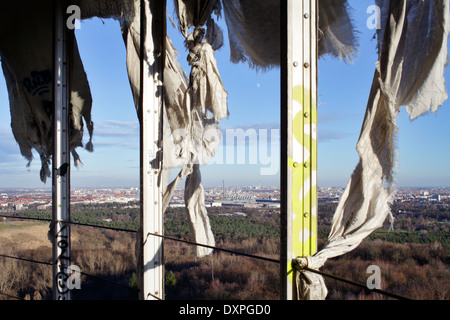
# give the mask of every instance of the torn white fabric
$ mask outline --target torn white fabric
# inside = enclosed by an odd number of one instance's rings
[[[45,182],[47,178],[51,176],[50,163],[52,155],[52,119],[53,115],[52,94],[52,42],[53,11],[50,0],[46,6],[43,2],[26,0],[18,2],[10,2],[4,6],[1,16],[5,25],[30,26],[17,28],[3,28],[0,32],[0,52],[2,59],[2,66],[8,87],[11,109],[11,122],[13,133],[23,156],[31,162],[33,149],[37,150],[42,161],[41,180]],[[165,73],[165,96],[167,100],[164,117],[167,122],[165,134],[164,157],[169,160],[164,164],[165,174],[170,168],[181,167],[180,176],[189,175],[193,170],[184,170],[187,164],[192,165],[196,163],[204,164],[213,156],[221,137],[205,134],[209,128],[217,128],[218,120],[228,115],[226,104],[226,92],[223,88],[210,44],[202,43],[198,46],[199,61],[193,61],[192,90],[188,90],[189,83],[177,61],[176,53],[167,37],[167,55]],[[136,108],[139,115],[140,39],[140,0],[75,0],[70,4],[79,5],[82,19],[88,19],[93,17],[114,18],[121,23],[124,41],[127,48],[127,65],[129,78]],[[71,127],[70,146],[76,166],[81,160],[75,149],[82,145],[83,131],[83,120],[87,127],[90,137],[86,145],[86,150],[93,151],[92,139],[93,127],[90,114],[92,101],[88,82],[75,40],[71,64]],[[220,30],[210,18],[211,11],[220,10],[220,2],[214,4],[200,17],[202,21],[209,22],[208,39],[216,48],[220,47],[221,37]],[[164,197],[166,206],[179,178],[173,184],[164,186]],[[173,132],[178,129],[184,129],[183,141],[174,140]],[[191,200],[188,207],[202,215],[201,204],[194,204]],[[195,188],[195,196],[190,199],[201,199],[202,188]],[[189,180],[198,184],[199,175]],[[207,109],[213,116],[206,116]],[[211,133],[220,132],[213,129]]]
[[[53,83],[53,40],[52,36],[53,20],[52,1],[39,1],[24,0],[4,3],[0,15],[4,27],[0,31],[0,54],[10,100],[11,124],[13,134],[19,146],[21,154],[31,163],[34,149],[38,152],[41,159],[40,179],[44,182],[51,176],[50,164],[53,151],[53,105],[52,101]],[[93,126],[91,118],[91,110],[92,100],[89,85],[77,47],[75,39],[70,62],[70,78],[71,86],[70,101],[71,105],[70,116],[70,148],[76,166],[81,162],[75,149],[83,145],[83,120],[86,125],[90,136],[86,149],[91,152],[93,148],[92,142]]]
[[[173,0],[177,14],[178,19],[180,26],[180,30],[186,39],[187,38],[191,27],[199,27],[205,25],[211,18],[211,14],[213,13],[217,16],[219,16],[222,9],[221,5],[220,0]]]
[[[280,62],[280,0],[222,0],[227,28],[230,47],[230,60],[235,63],[244,62],[257,69],[264,69],[279,66]],[[319,56],[328,54],[349,61],[355,55],[357,43],[356,35],[350,15],[347,0],[319,0]]]
[[[214,155],[220,141],[220,132],[218,128],[218,121],[228,116],[227,93],[221,80],[214,54],[214,50],[220,48],[224,42],[222,32],[211,17],[212,13],[220,15],[221,8],[220,1],[214,0],[201,1],[195,0],[174,0],[181,33],[186,37],[185,44],[188,51],[188,61],[191,68],[189,78],[185,79],[176,58],[176,52],[169,41],[167,44],[164,77],[165,81],[167,118],[171,129],[164,133],[164,164],[165,168],[179,166],[183,168],[167,189],[168,194],[172,189],[189,168],[191,173],[187,175],[185,186],[185,200],[191,232],[195,242],[207,245],[214,246],[215,242],[204,201],[204,190],[202,185],[199,165],[207,163]],[[211,248],[196,246],[196,255],[200,258],[213,252]]]
[[[319,51],[319,56],[328,55],[348,62],[352,61],[357,52],[357,32],[354,27],[350,14],[351,10],[347,0],[319,0],[319,39],[318,43]]]
[[[180,30],[185,38],[185,45],[189,52],[187,59],[191,69],[188,86],[189,93],[191,100],[190,102],[192,110],[198,108],[200,116],[205,119],[208,115],[207,110],[211,112],[211,116],[216,120],[220,120],[228,116],[227,99],[227,93],[221,80],[214,53],[214,48],[219,48],[223,42],[223,37],[222,32],[214,22],[211,16],[213,13],[220,15],[221,8],[220,1],[216,0],[198,1],[200,0],[174,0],[180,26]],[[206,24],[207,30],[204,29]]]
[[[297,287],[297,294],[298,300],[323,300],[326,298],[328,291],[326,287],[325,282],[322,276],[318,274],[311,272],[300,271],[296,273],[296,280],[299,285]]]
[[[223,6],[228,33],[230,48],[230,59],[233,63],[246,62],[252,67],[261,68],[262,69],[280,65],[280,0],[267,0],[263,1],[253,0],[222,0]]]
[[[406,109],[412,120],[431,111],[435,113],[448,97],[446,89],[446,81],[444,76],[445,68],[449,60],[447,46],[449,31],[449,2],[444,0],[432,1],[415,1],[413,6],[412,0],[402,5],[385,0],[377,0],[377,5],[385,10],[395,5],[396,10],[405,10],[405,21],[398,21],[408,28],[407,34],[391,34],[391,38],[401,37],[398,41],[399,45],[395,57],[391,60],[392,67],[397,69],[397,73],[402,80],[389,91],[385,86],[384,90],[386,95],[395,100],[392,102],[398,105],[406,105]],[[382,39],[387,30],[389,16],[383,12],[381,16],[381,28],[378,32],[378,38]],[[378,40],[378,50],[382,50],[383,43]],[[395,78],[391,76],[393,84]]]
[[[205,42],[206,43],[198,43],[194,45],[190,52],[190,57],[193,53],[196,57],[190,60],[189,61],[192,67],[190,77],[190,83],[189,87],[191,100],[191,108],[198,108],[201,115],[206,118],[208,116],[207,111],[210,111],[214,119],[219,120],[228,117],[227,98],[227,93],[221,80],[215,59],[213,50],[210,44]]]
[[[111,18],[119,20],[124,19],[130,20],[134,16],[135,0],[71,0],[69,5],[75,5],[79,7],[82,20],[96,17],[99,18]]]
[[[194,240],[211,246],[215,244],[204,202],[204,191],[202,186],[198,165],[207,163],[213,156],[221,138],[213,134],[217,132],[218,120],[228,115],[226,100],[226,93],[221,82],[213,53],[209,52],[210,45],[201,41],[203,36],[196,38],[191,44],[200,51],[190,50],[198,55],[192,62],[193,68],[189,80],[185,75],[178,61],[178,55],[170,39],[166,37],[164,48],[165,52],[165,62],[163,78],[164,96],[162,144],[163,148],[163,211],[167,207],[174,190],[181,179],[186,176],[186,207],[191,229],[191,234]],[[131,86],[137,110],[139,115],[140,49],[140,14],[139,1],[134,1],[134,7],[126,17],[120,20],[123,34],[127,49],[127,67]],[[172,168],[181,168],[175,179],[169,183],[168,176]],[[196,251],[198,258],[210,253],[211,251],[200,247]],[[146,25],[147,30],[151,30],[152,26]]]
[[[164,84],[166,92],[163,137],[163,169],[166,176],[163,180],[163,209],[167,208],[170,199],[177,185],[183,177],[187,177],[185,184],[185,200],[191,236],[195,242],[214,247],[215,241],[211,229],[205,205],[204,190],[201,184],[201,179],[199,165],[207,163],[214,155],[221,138],[215,134],[220,133],[217,129],[217,122],[200,118],[196,109],[190,114],[190,100],[187,88],[187,84],[181,72],[175,72],[182,69],[178,66],[178,61],[174,59],[176,52],[167,38],[166,57],[166,63],[164,75],[165,79]],[[195,253],[198,258],[212,253],[212,249],[196,246]],[[168,184],[168,175],[171,169],[181,167],[175,179]],[[213,130],[208,130],[210,125]],[[179,117],[184,113],[185,117]],[[169,114],[172,115],[169,121]]]
[[[193,241],[197,243],[212,246],[216,245],[215,244],[214,236],[212,232],[205,204],[204,188],[201,182],[201,176],[199,166],[200,165],[195,163],[191,174],[187,176],[186,181],[184,196],[189,219],[190,230],[194,237]],[[211,254],[214,249],[200,246],[195,246],[196,256],[201,257]]]
[[[393,195],[394,138],[396,130],[396,117],[401,106],[406,106],[409,113],[414,118],[431,110],[435,111],[447,98],[443,76],[448,58],[448,51],[447,47],[450,19],[448,0],[432,1],[398,0],[381,0],[377,2],[383,10],[382,29],[378,31],[379,57],[360,137],[356,146],[360,160],[341,198],[333,219],[331,231],[324,248],[308,260],[308,268],[319,269],[330,258],[342,255],[352,250],[373,231],[381,227],[388,216],[392,217],[389,204]],[[308,271],[302,271],[305,277],[299,277],[298,288],[308,287]]]
[[[292,262],[295,269],[296,274],[297,292],[297,300],[323,300],[327,297],[328,291],[326,285],[322,276],[316,273],[309,271],[305,271],[304,268],[312,264],[311,257],[304,258],[298,258]]]

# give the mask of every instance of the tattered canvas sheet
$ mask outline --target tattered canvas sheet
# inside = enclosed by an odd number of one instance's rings
[[[250,66],[257,68],[268,68],[280,65],[280,0],[222,0],[229,40],[231,61],[235,63],[242,62],[248,62]],[[356,35],[349,14],[347,0],[319,0],[319,55],[329,54],[344,60],[350,60],[356,50]]]
[[[319,0],[319,39],[318,43],[319,51],[319,56],[330,54],[333,57],[338,58],[344,61],[351,61],[356,52],[357,44],[357,32],[354,27],[350,15],[350,8],[347,0]]]
[[[391,215],[389,203],[392,199],[394,155],[394,145],[393,140],[396,130],[396,117],[401,106],[406,106],[412,119],[431,110],[435,111],[447,98],[443,74],[448,60],[448,51],[447,47],[450,19],[448,0],[424,1],[408,0],[376,1],[382,9],[382,29],[378,31],[378,43],[379,57],[362,129],[357,145],[360,161],[352,175],[335,213],[330,234],[324,248],[311,258],[299,260],[310,268],[319,269],[327,259],[344,254],[354,249],[369,234],[382,226],[387,216]],[[303,289],[307,284],[300,276],[298,286]],[[308,271],[300,271],[308,274]]]
[[[127,19],[132,20],[135,14],[135,3],[134,5],[135,0],[71,0],[69,5],[75,5],[79,7],[82,20],[96,17],[99,18],[111,18],[119,20]]]
[[[203,1],[195,0],[174,0],[177,15],[180,26],[180,30],[185,38],[185,46],[189,52],[187,58],[188,62],[191,67],[191,71],[189,77],[188,89],[190,97],[190,110],[198,109],[200,116],[204,117],[212,118],[218,121],[228,116],[227,99],[228,94],[222,83],[214,54],[214,50],[220,48],[222,45],[221,39],[223,39],[222,32],[219,27],[215,24],[212,14],[220,17],[221,11],[220,0],[207,0]]]
[[[202,186],[199,164],[194,164],[193,170],[191,174],[187,176],[184,195],[187,209],[189,216],[189,223],[190,229],[194,236],[193,240],[197,243],[211,246],[215,246],[215,241],[210,224],[205,204],[205,198],[203,184]],[[202,257],[211,254],[214,250],[211,248],[203,247],[199,246],[195,246],[195,252],[198,257]]]
[[[280,0],[268,0],[264,1],[252,0],[222,0],[223,6],[228,33],[230,48],[230,60],[235,63],[242,62],[248,62],[250,66],[258,68],[265,68],[280,65]]]
[[[177,53],[170,40],[166,38],[166,55],[164,75],[165,100],[164,131],[163,139],[164,143],[164,159],[163,164],[165,172],[169,172],[173,168],[180,167],[182,168],[174,180],[168,185],[164,195],[164,207],[167,205],[176,186],[181,179],[186,176],[185,189],[185,200],[191,233],[195,242],[213,247],[215,243],[205,205],[204,190],[202,185],[199,165],[208,163],[215,153],[220,141],[220,133],[217,122],[214,118],[209,119],[201,112],[201,108],[192,108],[188,81],[183,72],[177,60]],[[212,249],[204,247],[195,246],[196,256],[201,257],[212,253]]]
[[[217,128],[219,120],[228,115],[226,100],[227,94],[220,79],[211,45],[203,41],[203,35],[194,39],[192,35],[188,35],[187,41],[191,44],[189,54],[192,60],[192,71],[188,80],[178,61],[177,53],[170,39],[166,36],[165,47],[164,86],[163,133],[163,203],[166,208],[176,186],[181,179],[186,176],[185,195],[186,207],[193,241],[210,246],[214,246],[215,242],[210,226],[204,201],[204,192],[198,165],[207,163],[214,155],[220,141]],[[134,14],[126,19],[121,20],[123,35],[127,48],[127,66],[131,85],[137,109],[139,96],[140,26],[139,1],[135,1],[133,10]],[[212,249],[196,246],[196,255],[201,257],[211,253]],[[170,170],[178,167],[182,167],[175,179],[169,183],[168,178]],[[147,24],[147,30],[151,30],[151,24]]]
[[[52,55],[53,49],[52,29],[53,25],[52,0],[40,1],[23,0],[4,4],[1,15],[4,26],[21,26],[16,28],[5,27],[0,30],[0,51],[3,71],[5,75],[9,94],[11,109],[11,123],[14,136],[24,157],[31,161],[33,148],[39,153],[42,161],[41,180],[45,182],[52,174],[49,167],[52,155],[53,143],[52,133],[53,121],[52,87],[53,67]],[[168,57],[172,64],[166,64],[167,75],[166,96],[178,98],[177,103],[169,103],[164,113],[169,125],[165,134],[166,143],[164,152],[168,159],[175,159],[174,163],[168,161],[165,167],[166,171],[178,166],[185,167],[179,174],[183,175],[196,174],[193,178],[187,180],[187,189],[192,191],[187,204],[191,222],[207,211],[199,209],[202,189],[199,172],[192,169],[195,162],[203,164],[213,156],[220,138],[202,134],[209,128],[217,128],[217,120],[229,114],[226,108],[226,94],[221,83],[215,63],[207,46],[200,45],[202,59],[201,63],[196,63],[195,90],[188,92],[184,77],[179,66],[176,55],[167,39]],[[127,65],[136,108],[139,109],[139,61],[140,0],[74,0],[71,4],[79,5],[82,20],[94,17],[113,18],[120,21],[127,50]],[[91,136],[85,148],[93,151],[92,141],[93,127],[90,114],[92,102],[89,86],[75,40],[71,68],[71,120],[70,147],[77,165],[80,160],[75,148],[82,146],[83,126],[83,119]],[[182,141],[174,140],[173,130],[184,129],[187,134]],[[204,230],[205,222],[198,228],[194,222],[193,234],[208,234],[208,230]],[[172,188],[166,188],[165,203],[170,199]],[[213,119],[204,117],[207,109],[212,113]],[[210,38],[219,39],[210,32]],[[192,101],[197,104],[191,109]],[[222,86],[222,91],[216,90]]]
[[[32,148],[39,153],[41,160],[41,167],[40,178],[44,183],[51,175],[50,164],[53,146],[53,105],[52,101],[53,81],[53,40],[52,35],[53,21],[52,0],[40,1],[22,0],[3,3],[0,15],[3,26],[0,31],[0,55],[9,95],[11,115],[11,125],[14,136],[18,144],[22,155],[29,161],[33,159]],[[71,111],[70,149],[75,161],[75,165],[79,164],[80,160],[75,148],[82,146],[83,128],[83,119],[91,136],[85,148],[91,152],[93,148],[92,144],[93,124],[90,116],[92,100],[89,86],[75,40],[70,67],[70,80],[72,84],[70,97]]]
[[[195,0],[174,0],[177,16],[180,26],[180,30],[185,39],[185,45],[188,52],[187,57],[191,70],[188,78],[184,79],[176,57],[176,51],[168,45],[164,78],[166,94],[166,108],[169,121],[184,113],[184,121],[177,121],[172,127],[171,136],[164,135],[166,144],[170,139],[175,151],[169,153],[178,157],[165,163],[165,166],[176,165],[176,162],[184,161],[184,166],[174,181],[170,184],[168,189],[172,190],[180,178],[188,172],[185,187],[185,200],[191,228],[195,242],[211,246],[215,244],[205,206],[204,191],[201,178],[199,165],[207,163],[214,155],[220,141],[219,121],[228,116],[227,93],[221,80],[214,53],[223,43],[223,37],[222,32],[213,19],[212,14],[220,16],[221,8],[220,1],[214,0],[199,1]],[[211,253],[213,249],[197,246],[196,251],[197,256],[203,256]],[[172,112],[179,109],[183,112]]]

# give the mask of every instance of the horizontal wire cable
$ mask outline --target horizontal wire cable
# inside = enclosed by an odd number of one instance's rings
[[[149,232],[148,235],[154,236],[169,240],[208,248],[233,254],[240,255],[252,258],[266,261],[276,263],[280,263],[280,260],[273,259],[265,257],[254,255],[232,250],[198,243],[172,237]],[[408,298],[404,297],[388,292],[384,291],[380,289],[369,289],[366,285],[350,280],[346,279],[323,272],[318,270],[307,268],[302,268],[304,270],[316,273],[329,278],[349,284],[374,292],[397,299],[402,300],[411,300]],[[132,232],[136,233],[136,230],[127,229],[111,227],[107,226],[84,223],[77,222],[71,221],[60,221],[62,222],[74,225],[86,226],[90,227],[107,229],[111,230],[127,232]],[[40,218],[22,217],[14,216],[0,215],[0,217],[35,220],[52,221],[51,219]],[[127,288],[133,289],[135,288],[128,287]],[[99,278],[101,280],[105,280],[100,278]],[[159,298],[155,296],[155,298]]]
[[[4,215],[0,214],[0,217],[11,218],[16,219],[33,220],[42,221],[46,221],[50,222],[53,220],[50,218],[37,218],[33,217],[19,216],[14,216]]]
[[[106,279],[96,276],[83,272],[78,272],[82,275],[93,278],[94,279],[112,284],[118,286],[126,288],[132,290],[139,291],[139,289],[135,288],[125,285]],[[52,266],[53,264],[49,262],[40,261],[19,257],[2,254],[0,254],[0,257],[13,259],[21,261],[46,265]]]
[[[370,292],[374,292],[400,300],[411,300],[411,299],[391,293],[383,290],[374,288],[375,289],[369,289],[366,285],[350,280],[333,275],[317,270],[306,267],[305,267],[301,269],[312,272],[338,281],[339,281],[359,287],[364,289]]]
[[[135,288],[125,285],[109,280],[83,272],[80,271],[79,273],[86,276],[90,277],[94,279],[96,279],[100,281],[106,282],[113,285],[118,286],[131,290],[136,291],[141,291],[137,288]]]
[[[17,296],[5,293],[5,292],[0,291],[0,294],[3,295],[8,296],[6,297],[13,298],[19,300],[25,300]]]
[[[232,250],[203,244],[198,243],[167,236],[153,233],[147,233],[150,235],[160,237],[164,239],[200,246],[219,250],[217,251],[221,251],[239,255],[241,255],[257,259],[275,263],[280,263],[280,260],[273,259],[265,257],[254,255]],[[93,224],[83,223],[72,221],[61,221],[59,222],[75,225],[106,229],[110,230],[128,232],[132,232],[136,233],[136,230],[120,228],[113,227]],[[36,220],[52,221],[51,219],[37,218]],[[18,216],[11,217],[13,216],[4,216],[19,219],[23,218]],[[36,218],[25,217],[24,218],[32,220]],[[5,215],[0,215],[1,217]]]
[[[94,279],[108,283],[113,285],[118,286],[131,290],[136,291],[141,291],[137,288],[135,288],[125,285],[119,283],[106,279],[96,276],[83,272],[80,271],[79,273],[88,277],[90,277]]]
[[[158,300],[161,300],[162,302],[162,298],[158,297],[159,296],[154,295],[149,292],[148,294],[147,292],[147,297],[150,296]]]
[[[39,261],[25,258],[14,256],[7,255],[3,254],[0,254],[0,258],[1,257],[18,260],[21,261],[29,262],[34,263],[46,265],[48,265],[52,266],[53,264],[49,262]]]
[[[73,221],[60,220],[58,222],[76,225],[91,227],[100,228],[118,231],[129,232],[137,232],[136,230],[120,228],[113,227],[101,225],[92,224]],[[0,217],[12,218],[17,219],[25,219],[32,220],[45,221],[52,222],[53,220],[49,218],[39,218],[20,216],[15,216],[1,215],[0,213]]]
[[[267,261],[269,262],[280,263],[280,260],[273,259],[265,257],[249,254],[241,252],[223,248],[197,243],[186,240],[176,238],[149,232],[148,235],[150,235],[158,237],[169,240],[185,243],[199,246],[214,249],[218,249],[216,250],[239,255],[240,255],[256,259]]]
[[[121,228],[93,224],[77,222],[75,221],[61,221],[61,222],[73,225],[84,226],[90,227],[99,228],[117,231],[127,232],[136,233],[137,231],[137,230]]]

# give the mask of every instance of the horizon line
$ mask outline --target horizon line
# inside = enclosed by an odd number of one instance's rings
[[[74,186],[70,189],[129,189],[133,188],[140,189],[139,186]],[[398,186],[394,189],[406,189],[411,188],[409,189],[432,188],[450,188],[450,186],[432,185],[427,186],[423,186],[417,185],[419,186]],[[236,188],[237,187],[245,188],[246,187],[259,187],[263,188],[271,187],[280,188],[280,185],[259,185],[253,184],[251,185],[231,185],[225,186],[225,188],[230,187]],[[0,190],[11,189],[41,189],[50,190],[53,188],[48,186],[38,187],[4,187],[0,186]],[[322,186],[316,186],[319,188],[345,188],[345,186],[333,185],[326,185]],[[204,185],[203,188],[223,188],[223,185]],[[183,189],[183,187],[178,187],[179,189]]]

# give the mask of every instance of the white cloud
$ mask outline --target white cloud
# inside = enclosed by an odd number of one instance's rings
[[[318,143],[328,142],[334,140],[338,140],[346,138],[350,136],[352,136],[352,134],[343,132],[338,132],[326,130],[318,130]]]
[[[94,122],[94,136],[109,137],[113,136],[118,137],[122,136],[128,138],[134,136],[139,139],[139,121],[128,122],[112,120],[105,120],[107,121]]]

